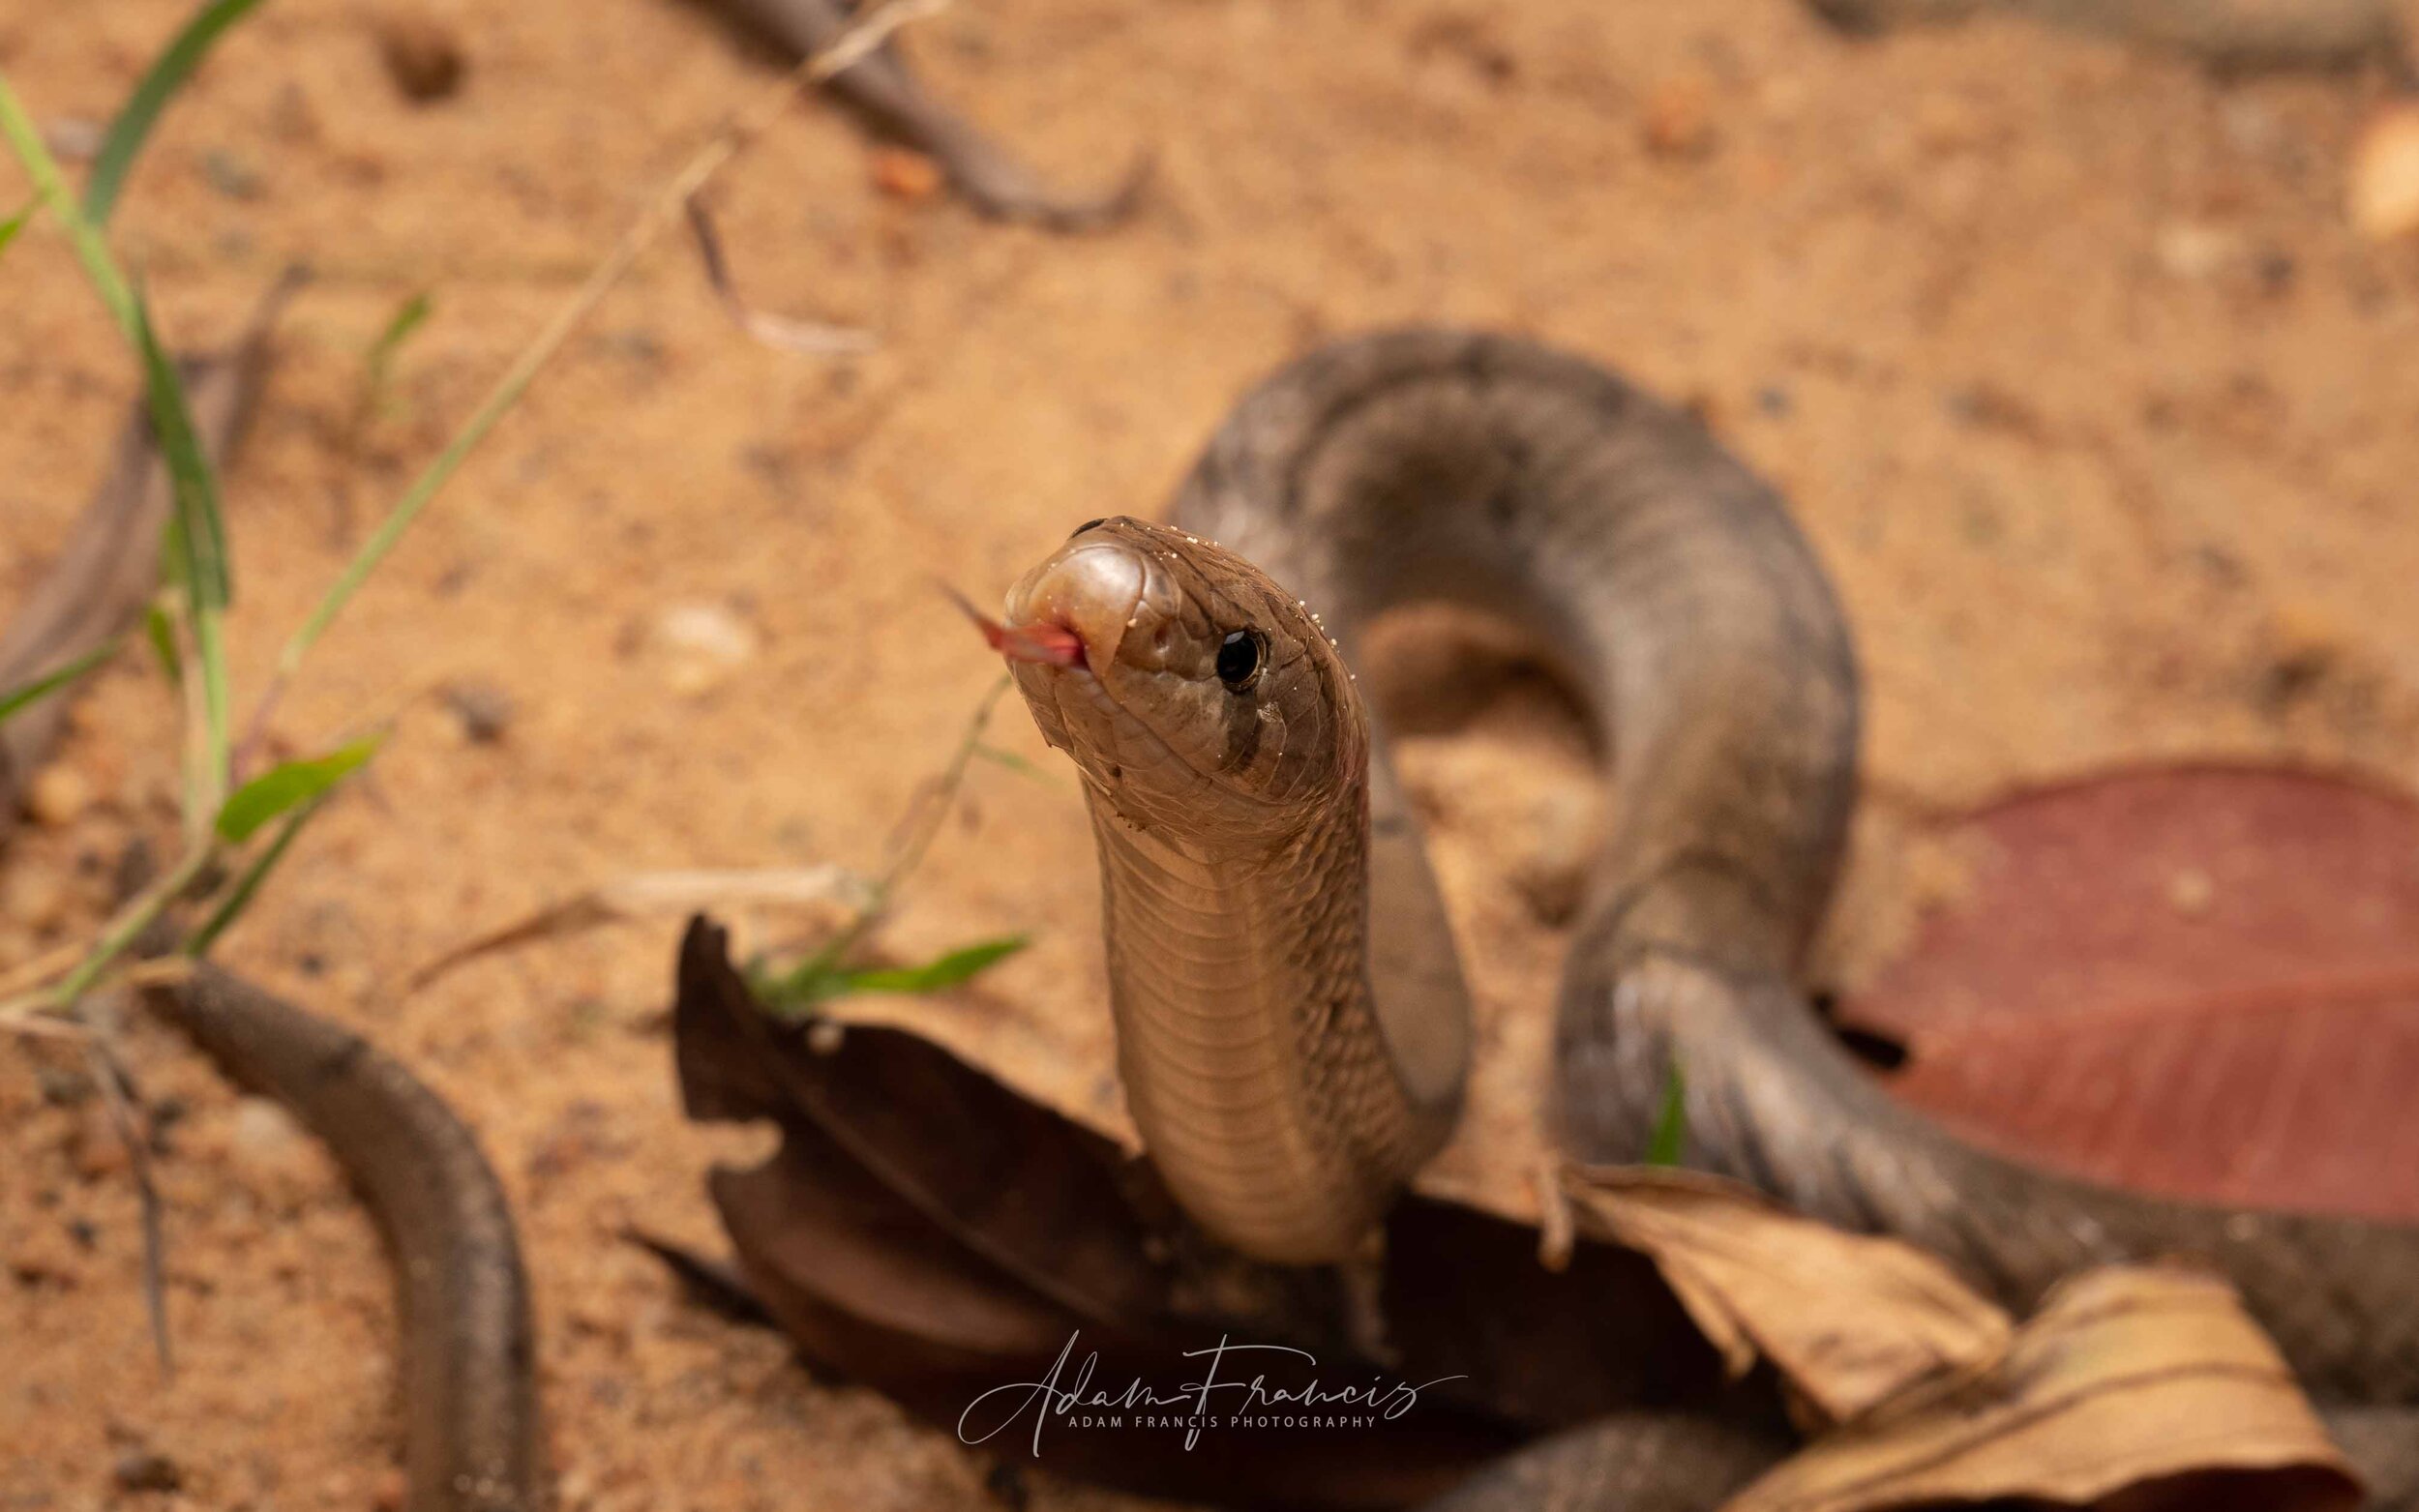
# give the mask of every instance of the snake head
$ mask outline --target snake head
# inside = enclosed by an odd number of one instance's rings
[[[1072,756],[1092,789],[1134,827],[1205,840],[1287,837],[1359,785],[1367,761],[1366,723],[1341,657],[1312,612],[1241,556],[1170,527],[1120,517],[1090,522],[1010,589],[1000,645],[1046,740]]]

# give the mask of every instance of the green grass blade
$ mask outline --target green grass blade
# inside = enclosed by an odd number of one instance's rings
[[[119,640],[113,639],[25,684],[0,694],[0,721],[5,721],[20,710],[59,691],[110,659],[119,648]]]
[[[0,221],[0,251],[5,251],[29,222],[41,203],[39,196],[5,221]]]
[[[176,506],[172,525],[193,608],[225,609],[232,598],[224,524],[215,479],[195,430],[181,376],[159,341],[145,303],[138,291],[134,298],[134,328],[145,371],[148,399],[158,445],[170,473]]]
[[[1652,1167],[1678,1167],[1685,1154],[1687,1131],[1686,1089],[1685,1081],[1679,1062],[1675,1056],[1666,1083],[1662,1104],[1645,1156],[1645,1164]]]
[[[868,969],[839,973],[840,991],[915,993],[938,991],[963,984],[996,963],[1028,947],[1029,937],[1020,935],[988,941],[952,951],[919,966]]]
[[[263,848],[214,908],[209,918],[188,937],[183,948],[187,956],[203,957],[220,936],[239,918],[271,870],[279,863],[303,826],[317,813],[327,799],[324,790],[290,815],[270,845]]]
[[[158,57],[112,122],[92,166],[84,196],[84,216],[96,226],[105,223],[134,163],[158,117],[190,77],[219,37],[258,4],[258,0],[212,0],[202,6]]]
[[[403,344],[428,318],[433,311],[433,297],[428,290],[420,290],[404,300],[368,350],[365,360],[368,386],[373,396],[382,392],[386,386],[394,358]]]
[[[318,799],[372,756],[383,736],[372,736],[343,746],[322,756],[284,763],[250,781],[229,796],[216,817],[215,828],[221,838],[232,844],[241,844],[273,819],[302,805]]]
[[[786,1015],[800,1012],[821,1002],[857,993],[919,993],[940,991],[962,984],[1000,961],[1029,946],[1029,936],[1018,935],[978,943],[952,951],[920,965],[849,970],[836,964],[836,952],[829,946],[786,972],[767,971],[760,964],[750,972],[751,988],[766,1008]]]
[[[145,608],[145,634],[162,669],[172,688],[181,685],[183,672],[180,654],[177,646],[173,621],[158,602],[154,601]]]

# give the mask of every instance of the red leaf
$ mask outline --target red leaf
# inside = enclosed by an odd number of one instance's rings
[[[1974,1142],[2101,1181],[2224,1203],[2413,1219],[2419,1212],[2419,805],[2376,787],[2305,772],[2206,766],[2114,773],[2031,792],[1982,809],[1954,827],[1977,853],[1970,888],[1924,922],[1910,950],[1842,1007],[1841,1020],[1905,1040],[1911,1056],[1891,1089]]]

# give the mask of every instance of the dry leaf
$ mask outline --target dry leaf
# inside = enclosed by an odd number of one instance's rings
[[[1578,1231],[1649,1254],[1698,1325],[1739,1375],[1762,1356],[1825,1420],[1842,1422],[1926,1379],[1976,1369],[2001,1356],[2011,1332],[2007,1316],[1964,1286],[1943,1260],[1899,1240],[1845,1233],[1788,1211],[1739,1183],[1700,1173],[1657,1169],[1573,1169],[1565,1179]]]
[[[2395,1218],[2419,1217],[2419,1123],[2406,1116],[2407,1090],[2419,1078],[2419,810],[2404,797],[2361,784],[2291,771],[2214,766],[2128,771],[2059,785],[1998,802],[1956,823],[1950,835],[1972,860],[1964,887],[1917,928],[1909,948],[1840,1007],[1842,1021],[1904,1042],[1909,1063],[1888,1082],[1893,1093],[1976,1143],[2099,1181],[2221,1203]]]
[[[1350,1351],[1341,1291],[1330,1275],[1252,1265],[1186,1232],[1144,1168],[1116,1145],[904,1029],[767,1019],[727,961],[721,932],[700,920],[683,940],[673,1026],[684,1100],[693,1118],[776,1120],[784,1130],[781,1152],[754,1169],[718,1169],[709,1185],[752,1290],[805,1354],[948,1429],[974,1396],[1004,1382],[1037,1380],[1072,1333],[1100,1353],[1099,1379],[1196,1372],[1184,1354],[1220,1339],[1308,1348],[1314,1366],[1263,1361],[1273,1382],[1303,1367],[1332,1381],[1386,1378],[1438,1382],[1405,1420],[1362,1433],[1239,1432],[1190,1450],[1165,1432],[1079,1433],[1054,1426],[1037,1450],[1045,1469],[1198,1501],[1335,1507],[1403,1504],[1429,1497],[1534,1434],[1617,1413],[1680,1407],[1725,1419],[1741,1443],[1775,1444],[1787,1437],[1775,1396],[1762,1379],[1735,1386],[1644,1259],[1611,1245],[1581,1241],[1559,1276],[1537,1267],[1535,1230],[1447,1201],[1412,1198],[1389,1219],[1384,1310],[1394,1359],[1381,1365]]]
[[[2060,1288],[2015,1336],[2003,1361],[1981,1378],[1937,1382],[1831,1435],[1777,1468],[1727,1504],[1723,1512],[1860,1512],[1909,1505],[2021,1498],[2088,1507],[2123,1494],[2125,1507],[2259,1508],[2267,1512],[2329,1512],[2357,1505],[2359,1490],[2273,1347],[2220,1280],[2170,1268],[2121,1268],[2093,1272]]]

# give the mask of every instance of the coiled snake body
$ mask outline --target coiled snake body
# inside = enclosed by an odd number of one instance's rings
[[[1598,723],[1619,791],[1619,822],[1596,862],[1557,1007],[1550,1114],[1564,1147],[1587,1161],[1641,1154],[1675,1058],[1685,1066],[1691,1162],[1746,1180],[1836,1226],[1897,1234],[1948,1257],[2011,1306],[2028,1309],[2058,1277],[2091,1264],[2184,1254],[2222,1267],[2317,1397],[2369,1405],[2337,1420],[2374,1490],[2418,1484],[2419,1230],[2354,1220],[2196,1207],[2070,1182],[1970,1148],[1890,1101],[1819,1024],[1794,983],[1797,959],[1825,905],[1854,796],[1858,693],[1849,637],[1828,582],[1776,496],[1693,422],[1588,363],[1507,336],[1408,330],[1345,341],[1286,367],[1240,402],[1181,488],[1168,527],[1121,518],[1089,523],[1010,592],[1006,646],[1036,723],[1083,770],[1097,838],[1120,1062],[1137,1127],[1179,1201],[1210,1232],[1259,1259],[1298,1263],[1344,1260],[1454,1122],[1467,1052],[1467,1002],[1434,881],[1346,665],[1373,614],[1413,599],[1457,600],[1513,618],[1559,654]]]

